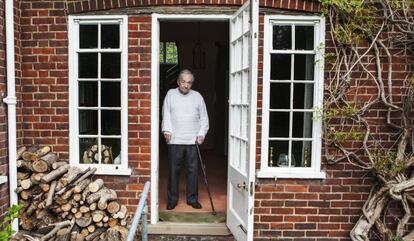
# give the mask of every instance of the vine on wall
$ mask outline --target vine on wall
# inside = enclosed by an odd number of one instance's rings
[[[374,237],[389,241],[414,240],[414,230],[407,229],[411,216],[411,211],[414,206],[414,113],[413,105],[414,97],[414,77],[409,68],[414,66],[413,60],[414,40],[414,0],[320,0],[323,8],[323,13],[327,19],[332,48],[327,48],[325,59],[328,72],[329,83],[325,85],[323,113],[322,113],[324,136],[324,151],[328,163],[333,164],[345,161],[369,172],[374,176],[375,182],[363,207],[361,216],[355,224],[350,235],[353,241],[367,241]],[[402,215],[394,219],[396,223],[390,223],[388,218],[390,205],[396,202],[401,204]],[[385,125],[381,126],[381,120]]]

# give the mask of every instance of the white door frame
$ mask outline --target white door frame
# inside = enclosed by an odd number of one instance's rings
[[[211,22],[218,21],[229,21],[232,15],[218,14],[211,15],[207,14],[157,14],[152,14],[151,47],[151,201],[150,205],[151,215],[151,224],[156,224],[159,218],[159,214],[158,210],[159,206],[158,200],[159,162],[159,136],[160,132],[159,127],[159,57],[160,23],[160,20],[165,20],[176,21],[174,20],[195,21],[199,20]]]

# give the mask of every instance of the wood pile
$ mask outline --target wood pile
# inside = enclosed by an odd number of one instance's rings
[[[19,203],[25,205],[20,214],[20,228],[28,232],[16,240],[35,240],[44,241],[48,240],[59,241],[105,241],[126,240],[127,232],[127,226],[130,221],[126,206],[120,205],[117,199],[117,193],[113,190],[105,187],[103,179],[92,180],[97,168],[89,168],[82,170],[77,167],[70,167],[68,163],[59,161],[58,156],[52,152],[50,146],[40,148],[32,147],[22,147],[17,151],[18,183],[17,192],[19,196]]]

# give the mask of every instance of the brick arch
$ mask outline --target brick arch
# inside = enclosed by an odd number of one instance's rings
[[[131,7],[150,6],[160,6],[164,5],[168,6],[175,5],[214,5],[239,6],[246,1],[244,0],[86,0],[82,1],[74,1],[68,2],[68,14],[87,12]],[[320,12],[320,4],[315,0],[258,0],[261,7],[289,10],[312,12]]]

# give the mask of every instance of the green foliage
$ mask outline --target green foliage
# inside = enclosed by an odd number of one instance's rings
[[[376,150],[376,151],[372,153],[373,161],[374,159],[374,164],[373,168],[379,173],[386,177],[391,178],[395,176],[399,173],[403,173],[406,169],[406,164],[405,160],[400,160],[396,158],[397,156],[397,152],[395,151]]]
[[[403,239],[402,238],[397,236],[393,236],[392,239],[392,241],[403,241]]]
[[[21,205],[12,205],[12,206],[8,208],[8,211],[3,220],[1,224],[0,233],[0,241],[6,241],[10,239],[16,231],[13,230],[11,226],[11,224],[13,221],[15,219],[19,217],[19,211],[25,206]]]

